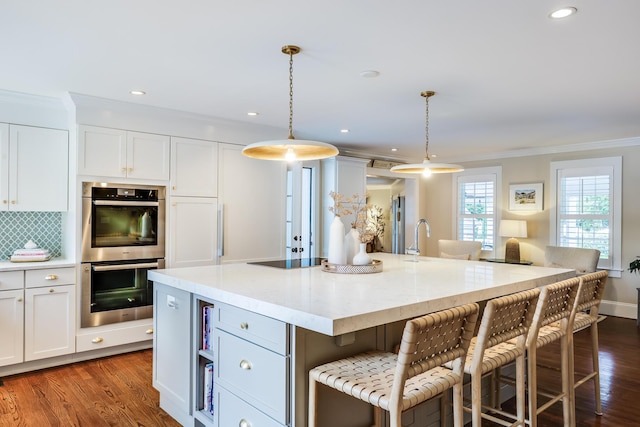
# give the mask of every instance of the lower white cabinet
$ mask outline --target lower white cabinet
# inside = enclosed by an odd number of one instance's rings
[[[154,287],[154,324],[153,385],[160,393],[162,406],[170,415],[183,424],[191,417],[191,356],[193,347],[190,333],[192,321],[191,294],[185,291],[178,290],[155,282]]]
[[[75,333],[76,285],[51,286],[42,288],[26,288],[25,293],[25,340],[24,344],[25,354],[24,361],[30,361],[68,354],[75,352]]]
[[[0,366],[4,366],[68,354],[75,353],[76,301],[75,267],[0,272],[0,339],[2,343],[0,350]]]
[[[155,304],[154,309],[154,352],[153,385],[160,393],[160,406],[183,425],[224,427],[237,426],[286,427],[292,424],[291,407],[289,403],[291,392],[291,364],[289,325],[268,317],[155,282],[154,287]]]
[[[24,293],[23,289],[15,290],[0,291],[0,331],[0,362],[0,366],[15,364],[23,362],[24,322],[23,324],[24,310]]]
[[[196,197],[181,197],[171,196],[170,201],[169,220],[170,224],[169,243],[169,258],[168,267],[172,268],[208,265],[215,265],[218,261],[218,203],[216,198]]]

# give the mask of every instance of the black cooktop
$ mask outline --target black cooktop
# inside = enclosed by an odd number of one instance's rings
[[[316,266],[320,266],[323,258],[303,258],[305,259],[281,260],[266,261],[254,262],[249,262],[248,264],[267,266],[272,267],[284,269],[288,269],[303,268]]]

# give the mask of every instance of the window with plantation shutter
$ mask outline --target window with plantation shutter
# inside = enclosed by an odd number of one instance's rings
[[[615,270],[620,268],[620,264],[621,174],[622,161],[620,157],[580,160],[551,163],[552,193],[552,202],[555,201],[551,217],[551,244],[567,247],[598,249],[601,253],[598,267],[602,269]]]
[[[480,168],[468,170],[455,174],[454,183],[456,196],[455,201],[455,210],[456,215],[454,227],[454,238],[458,240],[475,241],[482,241],[482,251],[493,251],[495,246],[497,215],[500,210],[497,189],[499,185],[501,173],[501,168]]]

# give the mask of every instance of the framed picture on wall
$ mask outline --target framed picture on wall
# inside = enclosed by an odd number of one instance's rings
[[[543,183],[526,183],[524,184],[511,184],[509,187],[509,210],[514,211],[543,211]]]

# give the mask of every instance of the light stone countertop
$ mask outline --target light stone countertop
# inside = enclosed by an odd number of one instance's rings
[[[149,272],[149,279],[182,290],[235,306],[330,336],[335,336],[414,317],[465,303],[480,301],[515,292],[552,283],[575,276],[575,270],[423,257],[418,257],[416,263],[413,256],[376,253],[372,257],[383,261],[383,272],[370,274],[342,274],[323,272],[320,267],[301,268],[288,270],[249,264],[230,264],[215,266],[154,270]]]
[[[41,269],[56,268],[69,267],[73,267],[76,265],[74,261],[68,259],[60,258],[54,258],[48,261],[26,262],[22,262],[0,261],[0,272],[5,271],[30,270]]]

